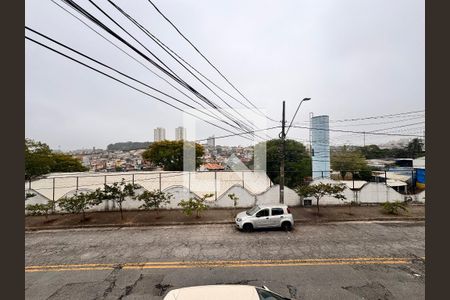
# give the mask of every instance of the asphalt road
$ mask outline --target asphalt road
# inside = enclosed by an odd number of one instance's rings
[[[362,223],[353,222],[316,225],[297,225],[293,232],[271,230],[248,233],[241,233],[229,225],[219,225],[65,230],[27,232],[25,236],[25,294],[27,299],[161,299],[168,290],[186,286],[210,284],[237,284],[264,285],[281,294],[296,299],[425,299],[425,270],[424,266],[425,246],[425,223]]]

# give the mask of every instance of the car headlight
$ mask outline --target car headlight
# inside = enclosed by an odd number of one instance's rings
[[[243,220],[241,218],[237,218],[236,221],[239,222]]]

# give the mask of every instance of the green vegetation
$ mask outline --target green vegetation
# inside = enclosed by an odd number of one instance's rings
[[[155,209],[158,216],[159,212],[159,209],[164,206],[170,203],[170,199],[174,196],[172,194],[163,192],[158,190],[150,191],[145,190],[144,192],[143,192],[139,195],[134,197],[134,199],[139,200],[145,202],[138,208],[143,208],[144,210],[148,210]]]
[[[298,186],[295,190],[297,194],[303,197],[314,197],[317,202],[317,215],[320,215],[319,200],[324,196],[328,195],[341,200],[345,200],[347,198],[342,194],[345,189],[345,185],[341,184],[333,184],[317,183],[319,184],[314,184]]]
[[[110,144],[107,146],[107,150],[110,151],[128,151],[132,150],[145,149],[149,147],[152,143],[150,142],[133,142],[129,141],[127,142],[122,142]]]
[[[115,182],[111,185],[105,184],[103,191],[99,193],[99,199],[108,200],[113,200],[118,204],[120,212],[121,218],[123,221],[123,215],[122,204],[126,199],[126,197],[131,197],[135,195],[134,191],[135,187],[132,183],[125,184],[125,179],[122,178],[121,183]]]
[[[25,195],[25,199],[31,198],[36,196],[36,194],[31,192],[26,192]]]
[[[158,142],[154,142],[143,154],[143,158],[162,168],[167,171],[183,171],[183,147],[185,147],[189,150],[194,150],[195,146],[195,156],[196,160],[195,164],[195,168],[199,167],[201,163],[201,157],[203,156],[204,152],[203,146],[199,144],[190,142],[176,141],[162,141]]]
[[[233,193],[226,195],[231,199],[229,200],[233,201],[233,205],[234,209],[236,209],[237,203],[239,199],[240,198]]]
[[[206,199],[211,197],[215,194],[205,194],[200,198],[192,197],[187,200],[183,200],[177,205],[182,208],[184,213],[188,216],[192,215],[193,212],[196,212],[196,217],[200,219],[200,212],[206,210],[208,207],[206,203]]]
[[[85,220],[85,211],[89,208],[100,204],[101,200],[96,192],[89,192],[85,193],[81,192],[69,197],[64,197],[57,201],[60,208],[64,211],[75,214],[82,213],[82,222],[86,221]]]
[[[357,176],[355,173],[355,177],[362,179],[370,180],[371,175],[371,171],[367,164],[366,159],[362,153],[358,150],[353,150],[346,146],[338,148],[331,152],[331,167],[333,170],[340,171],[341,179],[345,180],[345,176],[348,171],[359,171]]]
[[[303,179],[311,175],[311,158],[307,152],[305,147],[302,143],[292,140],[287,139],[285,146],[286,157],[285,158],[285,185],[291,188],[293,188],[303,183]],[[266,149],[266,158],[267,174],[273,183],[279,184],[280,165],[280,161],[281,139],[275,139],[264,142],[255,145],[255,152],[260,151],[263,149],[265,142]],[[261,165],[263,162],[255,161],[255,166]]]
[[[399,214],[399,210],[402,210],[406,212],[408,211],[407,208],[407,204],[403,202],[397,201],[395,202],[385,202],[383,205],[383,209],[386,213],[390,214],[397,215]]]
[[[29,139],[25,139],[25,179],[30,180],[39,176],[52,172],[80,172],[88,170],[84,167],[83,167],[80,161],[72,156],[60,153],[56,153],[51,150],[47,144]]]
[[[44,215],[47,220],[50,211],[51,212],[53,209],[54,203],[55,202],[50,200],[47,204],[30,204],[26,205],[26,209],[30,215],[35,216]]]
[[[410,141],[407,146],[403,148],[381,149],[376,145],[368,145],[364,147],[357,147],[365,157],[367,159],[373,159],[394,158],[407,158],[405,157],[415,158],[420,157],[425,155],[425,152],[423,148],[424,144],[421,139],[415,138]]]

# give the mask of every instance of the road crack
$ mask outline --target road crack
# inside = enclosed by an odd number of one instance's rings
[[[121,269],[122,269],[122,265],[120,264],[119,264],[115,266],[112,272],[106,277],[105,281],[109,282],[109,285],[105,290],[102,296],[104,300],[112,291],[115,287],[116,286],[117,276]]]
[[[141,281],[143,278],[143,274],[140,274],[140,275],[136,281],[131,285],[126,286],[123,294],[118,298],[119,300],[126,296],[128,296],[136,286],[140,280]]]

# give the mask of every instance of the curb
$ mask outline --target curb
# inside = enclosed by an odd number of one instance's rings
[[[47,226],[25,227],[25,231],[57,230],[70,229],[79,229],[102,228],[121,228],[144,227],[169,226],[178,226],[201,225],[211,225],[232,224],[235,222],[231,221],[206,221],[204,222],[180,222],[152,223],[119,224],[98,224],[84,225],[62,226]],[[390,218],[386,217],[384,218],[359,218],[337,219],[325,219],[321,220],[303,219],[294,219],[294,223],[309,224],[322,224],[340,222],[348,222],[371,221],[425,221],[425,217],[406,217]]]

